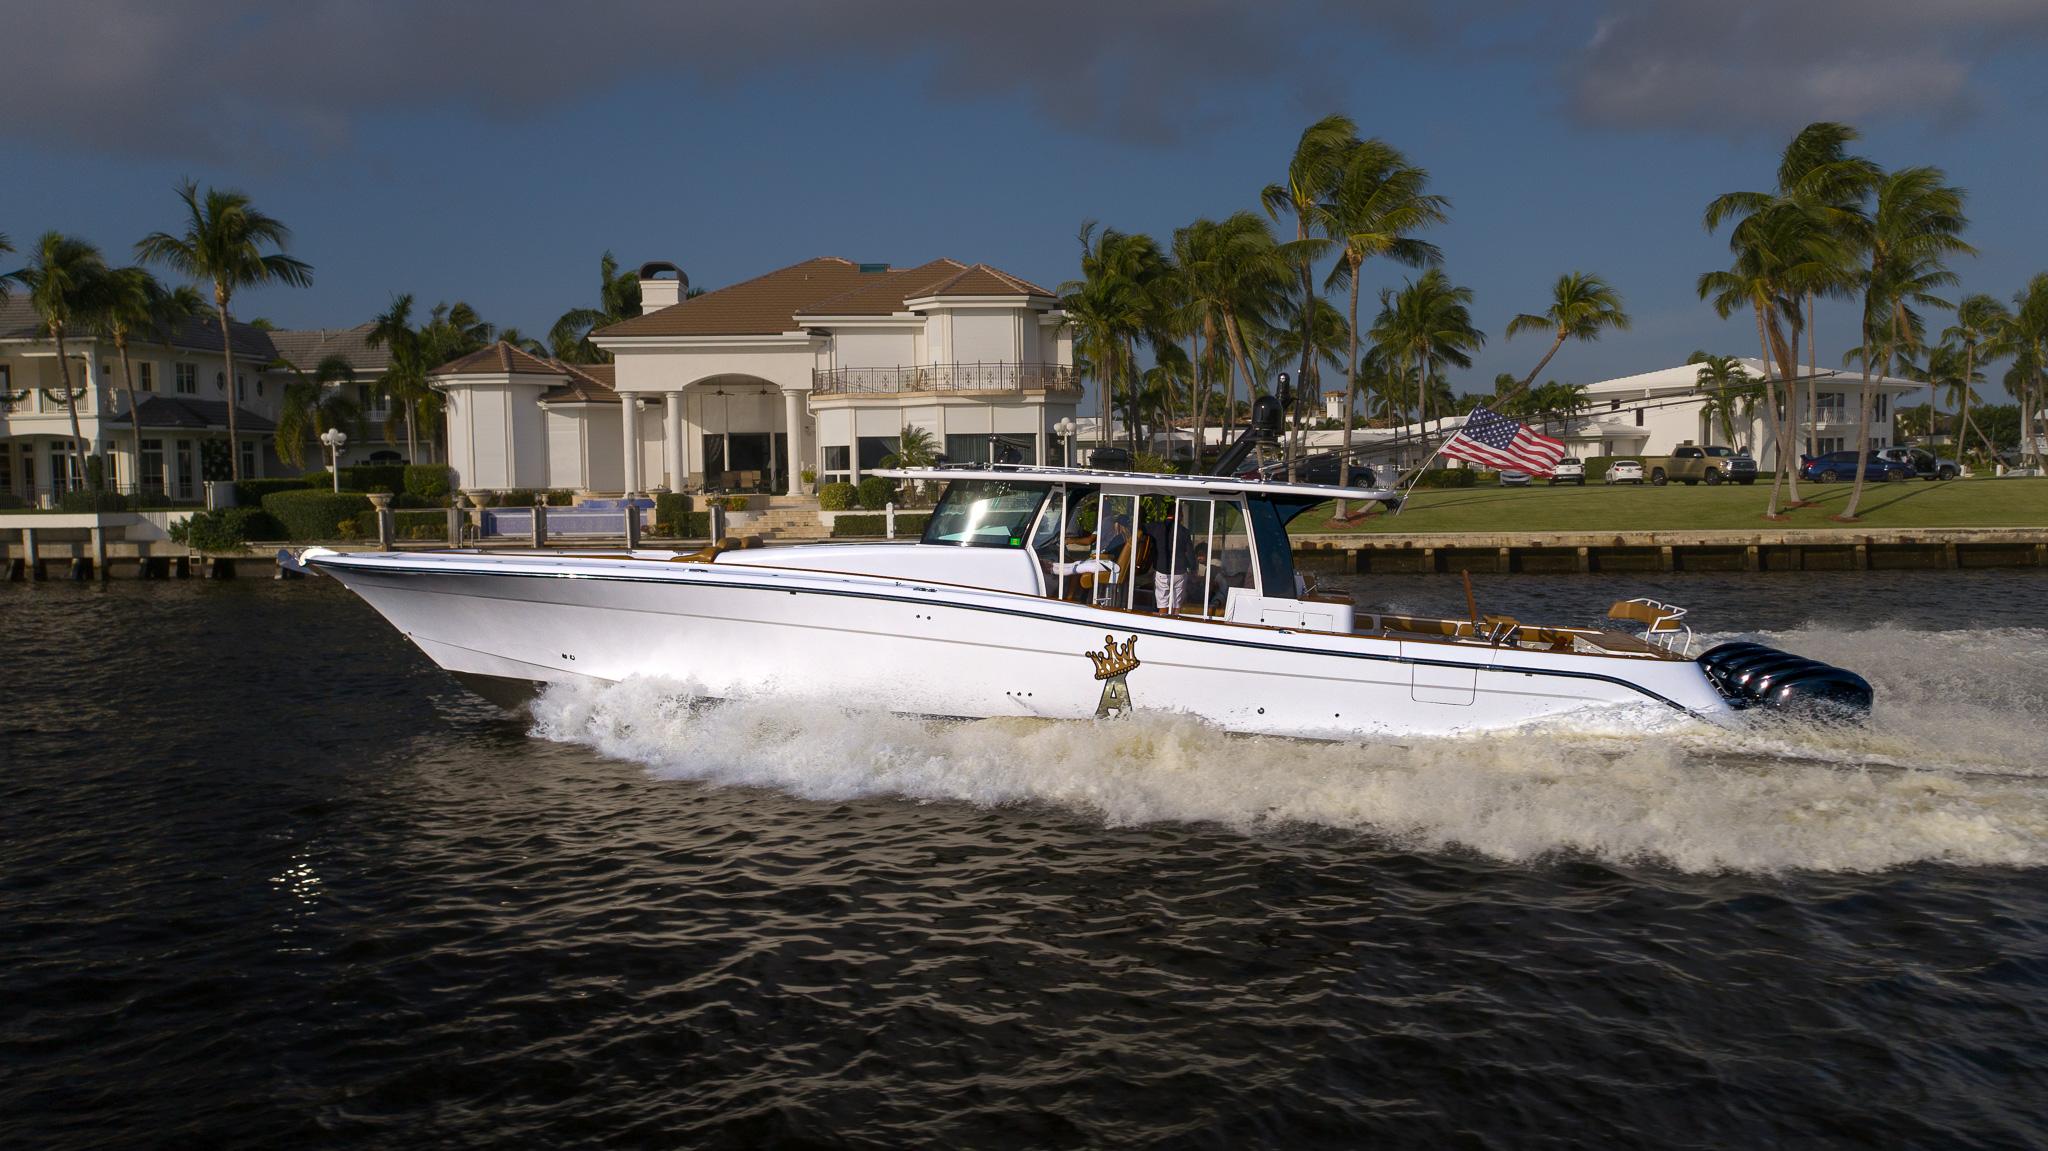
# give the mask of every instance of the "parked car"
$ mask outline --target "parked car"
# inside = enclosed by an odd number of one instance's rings
[[[1716,485],[1726,480],[1741,483],[1753,483],[1756,477],[1756,465],[1753,459],[1724,447],[1702,447],[1690,444],[1680,444],[1668,457],[1650,457],[1643,462],[1651,484],[1660,486],[1673,480],[1690,485],[1701,483]]]
[[[1960,475],[1961,467],[1956,461],[1938,457],[1925,449],[1909,447],[1892,447],[1881,450],[1876,454],[1890,461],[1903,464],[1913,469],[1915,475],[1928,481],[1954,479]]]
[[[1562,483],[1575,484],[1582,487],[1585,481],[1583,461],[1574,457],[1561,457],[1553,468],[1549,481],[1552,486]]]
[[[1517,470],[1507,469],[1498,472],[1498,482],[1500,486],[1528,486],[1531,482],[1531,477],[1529,473]]]
[[[1826,453],[1805,463],[1801,470],[1801,478],[1822,483],[1853,479],[1856,471],[1857,452],[1844,450]],[[1914,470],[1909,466],[1873,454],[1868,457],[1864,474],[1866,481],[1902,481],[1913,478]]]
[[[1608,484],[1632,483],[1640,485],[1645,482],[1642,462],[1630,459],[1613,461],[1606,472],[1604,482]]]

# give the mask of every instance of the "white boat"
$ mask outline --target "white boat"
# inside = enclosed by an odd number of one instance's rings
[[[1297,575],[1285,527],[1294,514],[1333,498],[1396,501],[1388,490],[1066,468],[1000,466],[889,471],[905,482],[940,489],[929,524],[918,542],[709,547],[704,550],[343,552],[315,546],[280,561],[339,579],[438,664],[494,697],[552,683],[666,677],[709,699],[775,693],[933,716],[1077,719],[1149,709],[1192,713],[1231,731],[1317,738],[1454,733],[1513,727],[1593,708],[1635,708],[1714,719],[1760,704],[1853,715],[1869,710],[1870,687],[1852,673],[1754,644],[1723,645],[1694,658],[1683,610],[1645,599],[1616,604],[1609,619],[1638,627],[1534,625],[1497,613],[1442,620],[1365,610]]]

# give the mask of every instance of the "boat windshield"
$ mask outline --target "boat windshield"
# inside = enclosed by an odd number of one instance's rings
[[[920,542],[927,544],[1012,548],[1024,549],[1034,519],[1049,490],[1049,485],[986,480],[957,480],[950,483],[936,506]]]

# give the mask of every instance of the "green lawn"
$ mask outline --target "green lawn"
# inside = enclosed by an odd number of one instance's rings
[[[1295,533],[1333,531],[1400,533],[1538,531],[1797,529],[1815,528],[2048,527],[2048,479],[1977,479],[1942,482],[1912,481],[1866,485],[1859,521],[1849,525],[1833,520],[1847,502],[1850,484],[1801,484],[1801,494],[1814,505],[1795,509],[1780,521],[1767,520],[1763,514],[1769,494],[1767,479],[1752,486],[1549,486],[1539,483],[1528,488],[1487,487],[1417,491],[1401,515],[1375,514],[1346,523],[1330,521],[1327,509],[1311,509],[1291,526]]]

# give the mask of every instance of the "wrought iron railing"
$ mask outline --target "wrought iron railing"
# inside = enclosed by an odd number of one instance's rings
[[[819,394],[891,394],[925,392],[948,393],[1017,393],[1035,391],[1080,391],[1080,377],[1072,366],[1046,364],[974,362],[891,367],[814,369],[814,391]]]

